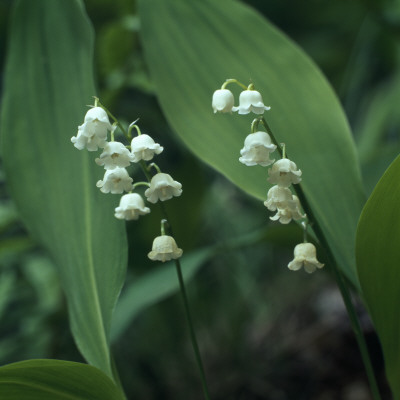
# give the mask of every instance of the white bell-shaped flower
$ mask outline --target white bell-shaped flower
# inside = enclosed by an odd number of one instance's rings
[[[85,123],[78,127],[78,131],[77,136],[71,137],[71,141],[78,150],[82,150],[86,148],[89,151],[96,151],[100,148],[104,148],[107,144],[106,137],[101,137],[95,134],[88,135],[87,129],[85,133]]]
[[[321,269],[324,265],[319,262],[316,257],[316,249],[314,245],[310,243],[302,243],[295,246],[294,252],[294,259],[288,264],[288,268],[294,271],[299,270],[303,265],[306,272],[310,273],[314,272],[317,268]]]
[[[264,105],[263,100],[261,95],[258,91],[254,90],[246,90],[242,91],[239,97],[239,107],[233,107],[233,111],[238,111],[239,114],[247,114],[251,112],[258,114],[263,114],[265,110],[269,110],[271,108]]]
[[[132,220],[138,220],[139,216],[144,215],[150,213],[150,208],[146,207],[143,198],[139,194],[135,193],[129,193],[122,196],[118,207],[115,208],[115,217],[119,219]]]
[[[216,90],[213,94],[212,101],[212,107],[214,111],[214,113],[219,112],[225,113],[232,112],[232,111],[234,104],[234,97],[231,91],[227,89],[218,89],[220,90]]]
[[[297,167],[295,163],[286,158],[282,158],[274,163],[272,167],[268,171],[269,176],[268,180],[271,184],[275,184],[281,187],[288,187],[292,184],[297,184],[301,181],[301,177],[302,173]]]
[[[153,242],[152,249],[148,254],[149,258],[154,261],[160,261],[164,262],[173,259],[177,259],[181,257],[184,251],[178,247],[173,237],[167,235],[163,235],[155,238]]]
[[[101,192],[105,193],[120,194],[124,191],[129,192],[134,188],[132,184],[133,180],[129,175],[125,168],[117,167],[111,170],[106,170],[103,180],[99,180],[96,185],[96,186],[100,188]]]
[[[117,167],[124,168],[129,166],[132,159],[131,153],[122,143],[113,141],[114,142],[108,142],[99,158],[96,158],[95,161],[98,165],[103,166],[108,170],[114,169]]]
[[[112,130],[112,126],[110,123],[107,113],[103,108],[99,107],[93,107],[86,113],[84,121],[85,128],[83,132],[89,136],[95,133],[99,137],[107,137],[107,132]]]
[[[159,200],[163,201],[171,199],[173,196],[177,197],[181,195],[182,191],[182,185],[178,182],[173,180],[169,174],[163,173],[158,173],[153,176],[150,183],[150,187],[145,191],[145,195],[150,203],[155,203]]]
[[[151,137],[145,134],[141,134],[133,138],[131,142],[131,147],[132,161],[136,163],[141,160],[150,161],[154,156],[154,154],[159,154],[163,151],[163,147],[156,143],[154,141]]]
[[[263,204],[271,211],[275,211],[280,208],[286,208],[289,202],[293,201],[292,192],[287,188],[280,187],[276,185],[269,189],[267,196],[267,200]]]
[[[77,136],[72,137],[71,141],[77,149],[81,150],[85,148],[89,151],[96,151],[100,148],[104,148],[107,143],[107,132],[112,130],[112,127],[109,121],[106,111],[100,107],[94,107],[87,112],[84,119],[84,123],[78,127],[78,131]]]
[[[269,135],[269,134],[263,131],[257,131],[259,132],[252,133],[247,136],[244,142],[244,146],[241,150],[240,153],[242,157],[238,158],[240,162],[248,166],[252,166],[256,165],[267,166],[275,162],[269,158],[271,152],[272,152],[276,149],[276,145],[273,144]]]
[[[301,214],[300,208],[300,204],[299,200],[297,196],[293,195],[291,200],[284,203],[282,208],[278,208],[276,214],[269,218],[274,221],[279,220],[280,223],[285,224],[290,223],[292,219],[297,220],[305,218],[305,215]]]

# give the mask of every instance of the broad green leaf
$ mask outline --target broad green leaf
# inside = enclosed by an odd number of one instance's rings
[[[115,311],[113,321],[111,335],[112,341],[116,340],[142,311],[154,304],[173,294],[179,290],[179,283],[174,262],[170,262],[165,265],[158,266],[142,277],[128,285],[122,294]],[[216,252],[214,247],[209,248],[203,249],[184,256],[182,260],[182,271],[185,282],[188,283],[191,279],[204,263],[208,259]]]
[[[141,0],[139,10],[142,23],[142,39],[145,52],[160,103],[170,124],[188,147],[201,159],[216,169],[249,194],[265,200],[268,188],[266,169],[261,167],[246,167],[237,160],[254,115],[214,115],[211,108],[212,93],[228,78],[235,78],[247,84],[251,81],[262,94],[266,104],[272,106],[266,117],[278,141],[286,143],[288,154],[303,172],[302,188],[313,212],[339,265],[354,284],[358,286],[355,266],[354,247],[356,226],[364,199],[359,169],[354,145],[346,118],[336,97],[328,83],[316,66],[297,46],[255,11],[237,1]],[[239,90],[233,87],[237,99]]]
[[[46,0],[19,0],[16,4],[12,20],[4,83],[4,93],[1,116],[2,154],[9,190],[17,205],[24,221],[34,237],[48,249],[56,264],[67,296],[72,330],[79,349],[88,361],[111,376],[109,345],[109,332],[112,312],[125,276],[127,249],[124,224],[113,217],[113,210],[118,198],[100,193],[95,185],[104,172],[94,162],[95,154],[76,150],[70,140],[81,123],[95,92],[92,67],[93,32],[80,1]]]
[[[400,297],[400,247],[398,241],[400,237],[400,155],[391,165],[380,180],[366,204],[361,215],[357,232],[356,247],[357,267],[363,295],[381,342],[385,360],[387,376],[396,399],[400,397],[400,321],[399,317]]]
[[[0,391],[2,400],[89,400],[123,400],[124,398],[119,390],[108,376],[96,368],[88,365],[74,362],[55,360],[41,360],[37,359],[15,363],[0,367]]]

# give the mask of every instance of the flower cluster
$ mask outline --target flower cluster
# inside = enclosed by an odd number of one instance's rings
[[[123,220],[136,220],[141,216],[150,213],[150,208],[146,207],[144,200],[140,194],[133,192],[136,187],[142,185],[147,186],[144,195],[150,203],[167,200],[182,195],[182,185],[173,179],[169,174],[163,173],[155,163],[146,164],[163,151],[163,147],[158,144],[148,134],[142,134],[135,122],[130,125],[127,134],[117,120],[111,125],[107,111],[102,107],[98,106],[98,100],[96,97],[95,106],[86,113],[83,124],[79,126],[77,135],[71,138],[71,141],[78,150],[98,151],[99,147],[102,151],[99,157],[95,159],[96,164],[103,167],[105,171],[103,179],[98,181],[96,185],[102,193],[123,194],[118,205],[115,209],[115,218]],[[164,261],[181,256],[182,250],[178,249],[173,238],[165,234],[155,239],[153,246],[153,251],[148,254],[150,259]],[[146,182],[140,182],[134,183],[127,170],[131,163],[140,163],[147,177],[150,177],[150,171],[153,167],[157,172]],[[114,140],[114,133],[117,127],[121,129],[130,142],[129,146]],[[134,127],[138,135],[132,138],[131,132]],[[110,132],[111,141],[108,141],[108,132]]]
[[[255,90],[253,84],[246,86],[235,79],[227,79],[219,90],[214,91],[212,102],[213,113],[220,112],[224,113],[236,111],[240,114],[248,114],[252,112],[258,116],[251,125],[251,133],[244,139],[244,146],[240,151],[239,161],[247,166],[259,165],[264,167],[271,166],[268,170],[268,182],[273,185],[269,190],[264,205],[271,211],[276,212],[270,219],[285,224],[307,218],[306,214],[302,213],[300,201],[298,197],[292,193],[291,187],[300,183],[302,179],[302,173],[295,163],[286,157],[286,146],[281,143],[282,158],[276,161],[270,158],[270,154],[276,150],[277,146],[267,123],[263,117],[264,111],[271,108],[264,105],[261,94]],[[288,265],[291,270],[298,270],[303,264],[306,272],[312,272],[323,266],[316,259],[315,247],[311,244],[305,242],[295,247],[295,259]],[[235,107],[233,93],[225,87],[231,83],[236,83],[244,89],[239,96],[239,106]],[[261,122],[267,132],[258,129]],[[305,232],[308,224],[304,223]]]
[[[245,89],[239,96],[239,106],[235,107],[234,104],[234,98],[233,94],[230,90],[226,89],[226,85],[234,81],[238,82],[234,80],[227,80],[224,84],[221,89],[215,91],[212,98],[212,106],[215,113],[220,112],[225,113],[238,111],[238,114],[248,114],[252,112],[256,114],[263,114],[265,110],[269,110],[271,108],[264,105],[262,97],[260,93],[254,89],[254,85],[250,84],[247,88],[242,85]]]

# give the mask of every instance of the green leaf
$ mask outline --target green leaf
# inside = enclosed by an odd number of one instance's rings
[[[237,160],[254,116],[214,115],[211,108],[212,93],[228,78],[236,78],[248,85],[251,80],[262,94],[266,104],[272,106],[266,117],[278,141],[286,143],[288,154],[303,172],[302,188],[313,212],[339,265],[354,284],[358,286],[355,264],[354,247],[356,226],[364,199],[359,169],[354,145],[346,118],[336,97],[328,83],[316,66],[297,46],[255,11],[237,1],[141,0],[139,10],[142,23],[142,39],[151,73],[162,108],[170,124],[183,141],[197,156],[220,172],[249,194],[265,200],[267,194],[266,169],[261,167],[246,167]],[[240,92],[233,87],[236,95]]]
[[[1,117],[2,146],[1,150],[9,188],[24,221],[34,237],[40,241],[50,252],[56,264],[67,296],[72,330],[77,344],[87,361],[111,376],[109,345],[109,334],[112,312],[125,277],[127,253],[126,236],[123,223],[114,219],[113,212],[118,198],[100,193],[95,185],[104,173],[94,162],[95,154],[75,149],[70,140],[81,123],[95,92],[92,67],[93,32],[80,1],[46,0],[19,0],[16,4],[11,24],[9,49],[6,67],[3,103]]]
[[[153,270],[126,287],[122,294],[115,311],[112,325],[111,338],[113,342],[123,333],[137,316],[144,310],[154,304],[173,294],[179,290],[179,283],[174,262],[168,262],[167,264],[156,267]],[[215,253],[215,247],[210,247],[185,255],[182,261],[182,271],[185,283],[189,282],[204,263],[208,259]]]
[[[387,376],[394,394],[394,398],[400,398],[400,321],[399,317],[400,297],[400,247],[398,241],[400,237],[400,211],[399,207],[400,197],[400,155],[391,165],[380,180],[366,204],[361,215],[357,232],[356,247],[357,267],[363,295],[381,342],[385,360]]]
[[[74,362],[55,360],[30,360],[7,365],[0,368],[0,391],[2,400],[60,400],[64,399],[69,400],[123,400],[124,398],[119,390],[114,384],[106,375],[96,368],[88,365]]]

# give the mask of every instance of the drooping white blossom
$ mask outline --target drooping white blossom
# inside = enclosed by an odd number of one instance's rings
[[[141,134],[133,138],[131,142],[131,147],[132,161],[136,163],[141,160],[150,161],[154,156],[154,154],[159,154],[163,151],[163,147],[156,143],[154,141],[150,136],[145,134]]]
[[[143,198],[139,194],[135,193],[129,193],[122,196],[118,207],[115,208],[115,217],[119,219],[132,220],[138,220],[139,216],[144,215],[150,213],[150,208],[146,207]]]
[[[86,148],[89,151],[96,151],[100,148],[104,148],[107,144],[106,137],[101,137],[95,134],[88,135],[87,129],[85,133],[85,123],[78,127],[78,131],[77,136],[71,137],[71,141],[78,150],[82,150]]]
[[[232,112],[232,111],[234,104],[234,97],[231,91],[227,89],[218,89],[220,90],[216,90],[213,94],[212,101],[212,107],[214,111],[214,113],[219,112],[225,113]]]
[[[182,191],[182,185],[178,182],[173,180],[169,174],[163,173],[158,173],[153,176],[150,183],[150,187],[145,191],[145,195],[150,203],[155,203],[159,200],[164,201],[170,199],[174,196],[177,197],[181,195]]]
[[[105,193],[120,194],[124,191],[129,192],[134,188],[132,184],[133,180],[129,175],[125,168],[117,167],[111,170],[106,170],[103,180],[99,180],[96,185],[96,186],[100,188],[101,192]]]
[[[86,113],[83,124],[79,126],[77,136],[72,137],[71,141],[77,149],[81,150],[85,148],[90,151],[96,151],[99,147],[104,148],[107,142],[107,133],[113,129],[109,121],[106,111],[100,107],[93,107]]]
[[[324,265],[319,262],[316,257],[316,249],[314,245],[310,243],[302,243],[295,246],[294,252],[294,259],[288,264],[288,268],[294,271],[299,270],[303,265],[306,272],[310,273],[314,272],[317,268],[321,269]]]
[[[281,187],[288,187],[292,184],[297,184],[301,181],[301,177],[302,173],[297,167],[295,163],[286,158],[282,158],[274,163],[268,171],[269,176],[268,180],[271,184],[275,184]]]
[[[84,134],[90,136],[94,134],[100,137],[107,137],[107,132],[112,130],[112,126],[110,123],[107,113],[103,108],[99,107],[92,107],[86,114],[84,120]]]
[[[103,166],[108,170],[114,169],[117,167],[124,168],[129,166],[132,159],[131,153],[122,143],[113,141],[114,142],[108,142],[99,158],[96,158],[95,161],[98,165]]]
[[[281,204],[282,207],[278,207],[275,215],[269,218],[274,221],[280,220],[279,223],[286,224],[290,223],[292,219],[297,220],[305,218],[305,214],[301,214],[300,208],[300,204],[299,200],[297,196],[293,195],[291,200],[289,200]]]
[[[247,114],[251,112],[258,114],[263,114],[265,110],[269,110],[271,108],[264,105],[263,100],[261,95],[258,91],[254,90],[245,90],[240,93],[239,99],[239,106],[233,107],[233,111],[238,111],[239,114]]]
[[[286,208],[287,204],[293,200],[292,192],[287,188],[280,187],[276,185],[269,189],[267,196],[267,200],[263,203],[270,211],[274,211],[280,208]]]
[[[163,235],[155,238],[153,242],[152,249],[148,254],[149,258],[154,261],[160,261],[164,262],[173,259],[177,259],[181,257],[184,251],[178,247],[173,237],[167,235]]]
[[[240,162],[248,166],[252,166],[256,165],[267,166],[273,163],[275,161],[269,158],[271,152],[272,152],[276,149],[276,145],[273,144],[269,135],[269,134],[263,131],[257,131],[259,132],[252,133],[247,136],[244,142],[244,146],[240,152],[241,156],[239,159]]]

